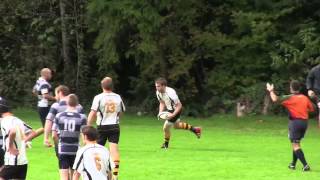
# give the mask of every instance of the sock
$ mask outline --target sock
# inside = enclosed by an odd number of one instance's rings
[[[305,165],[306,167],[307,163],[305,159],[304,153],[303,153],[302,149],[299,149],[295,151],[296,157],[300,160],[304,167]]]
[[[166,146],[168,146],[170,139],[171,138],[164,138],[164,142]]]
[[[189,124],[184,122],[178,122],[177,126],[175,127],[178,129],[182,129],[189,130],[193,131],[193,127]]]
[[[292,164],[295,165],[296,165],[297,160],[298,158],[295,153],[295,151],[293,151],[293,157]]]
[[[118,176],[119,169],[119,165],[120,161],[118,160],[114,160],[115,168],[113,170],[113,174],[114,176]]]

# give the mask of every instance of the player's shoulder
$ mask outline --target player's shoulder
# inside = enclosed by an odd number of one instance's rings
[[[51,106],[50,108],[53,109],[57,109],[58,105],[59,107],[59,102],[54,102]]]
[[[175,89],[174,89],[170,87],[166,87],[166,93],[170,95],[171,94],[176,94],[176,93]]]

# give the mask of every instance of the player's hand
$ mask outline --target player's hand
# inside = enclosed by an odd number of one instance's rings
[[[169,113],[167,116],[167,120],[172,120],[170,119],[174,118],[174,114],[173,113]]]
[[[44,146],[48,147],[52,147],[52,145],[50,141],[48,140],[44,140]]]
[[[7,151],[11,154],[15,156],[19,155],[19,150],[14,147],[9,147]]]
[[[266,86],[266,88],[269,92],[274,91],[274,85],[269,83],[267,83]]]
[[[314,98],[315,94],[313,90],[308,90],[308,96],[312,98],[313,96]]]
[[[27,148],[31,149],[32,147],[32,142],[28,141],[25,142],[26,148]]]

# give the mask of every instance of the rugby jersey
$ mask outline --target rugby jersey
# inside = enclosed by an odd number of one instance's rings
[[[7,165],[23,165],[28,163],[27,157],[26,154],[26,145],[24,141],[25,134],[31,133],[32,129],[32,128],[24,123],[23,121],[16,117],[12,116],[7,116],[1,119],[1,131],[4,138],[3,140],[3,144],[4,144],[3,148],[5,152],[4,164]],[[11,154],[7,151],[9,146],[9,138],[10,129],[12,128],[16,128],[16,136],[14,140],[14,144],[18,150],[19,152],[20,153],[16,156]]]
[[[280,98],[281,104],[288,109],[289,117],[290,120],[300,119],[303,120],[307,120],[309,117],[308,113],[314,111],[314,108],[312,103],[309,99],[309,98],[302,94],[291,94],[293,95],[289,95],[281,96]]]
[[[62,100],[58,102],[56,102],[51,106],[48,114],[46,118],[48,120],[53,121],[55,117],[58,113],[66,111],[67,107],[67,103],[66,100]],[[84,112],[83,107],[79,104],[78,103],[77,107],[76,107],[78,112],[84,114]]]
[[[45,98],[41,95],[48,94],[52,94],[52,87],[49,83],[48,81],[41,77],[36,81],[36,83],[33,88],[38,94],[38,107],[47,107],[49,106],[49,102],[48,99]]]
[[[86,125],[87,121],[86,116],[77,112],[66,111],[64,112],[58,113],[54,121],[54,130],[55,128],[58,132],[59,136],[58,148],[58,152],[59,154],[68,155],[75,155],[78,149],[79,145],[79,140],[81,129],[82,127]]]
[[[178,96],[176,92],[173,88],[167,87],[166,88],[164,93],[162,93],[158,91],[156,91],[156,95],[158,100],[161,101],[163,101],[165,104],[166,109],[170,111],[174,111],[176,107],[176,103],[177,105],[180,101]]]
[[[73,167],[73,169],[80,173],[82,176],[83,180],[102,180],[102,179],[106,180],[108,176],[107,175],[115,166],[110,156],[110,154],[107,148],[98,144],[88,144],[78,150],[75,161]]]
[[[125,111],[125,107],[121,97],[117,94],[112,92],[108,93],[105,93],[105,92],[95,96],[92,104],[91,109],[97,112],[97,125],[108,125],[119,124],[119,113]]]

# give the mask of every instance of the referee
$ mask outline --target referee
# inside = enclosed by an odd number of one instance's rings
[[[292,144],[293,152],[293,161],[288,165],[289,169],[295,169],[297,160],[299,159],[303,165],[303,171],[310,171],[310,168],[306,160],[303,152],[300,145],[300,141],[304,136],[307,129],[308,123],[308,112],[315,111],[312,102],[304,95],[300,93],[300,82],[293,80],[290,84],[290,95],[278,96],[274,93],[274,88],[273,84],[267,83],[267,89],[270,93],[270,96],[273,102],[277,102],[278,101],[288,110],[289,114],[289,122],[288,126],[289,130],[289,138]]]

